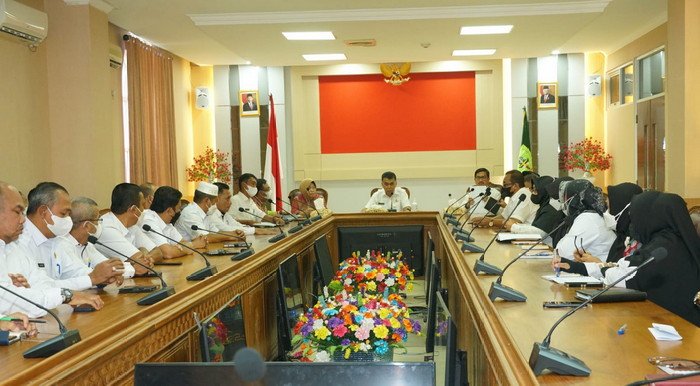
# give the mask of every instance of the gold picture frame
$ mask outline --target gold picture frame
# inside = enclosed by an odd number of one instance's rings
[[[260,109],[258,97],[258,90],[239,90],[240,114],[241,117],[255,117],[260,116]]]
[[[558,86],[557,82],[537,82],[537,105],[538,109],[557,109],[558,107],[559,96],[558,93]]]

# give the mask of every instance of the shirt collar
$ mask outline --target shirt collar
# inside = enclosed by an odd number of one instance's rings
[[[112,212],[108,212],[102,216],[103,220],[103,226],[108,227],[112,227],[118,230],[124,236],[128,234],[128,230],[120,220]]]
[[[183,210],[183,211],[192,212],[190,213],[194,214],[201,219],[204,219],[206,216],[206,214],[199,205],[194,202],[188,205]]]
[[[68,233],[64,238],[71,243],[71,245],[78,247],[78,246],[81,247],[85,245],[80,244],[75,237]]]
[[[33,222],[28,219],[25,221],[23,233],[27,235],[27,237],[31,238],[35,245],[38,246],[49,240],[46,236],[44,236],[38,228],[33,223]]]
[[[147,210],[144,210],[144,215],[143,219],[145,224],[145,220],[154,220],[160,229],[164,229],[167,225],[157,212],[154,211],[149,209],[145,209]]]

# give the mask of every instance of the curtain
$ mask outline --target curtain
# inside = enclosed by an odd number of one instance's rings
[[[172,57],[159,49],[148,45],[133,36],[125,41],[128,85],[130,176],[131,182],[139,184],[149,181],[157,185],[178,186],[177,179],[173,91]]]

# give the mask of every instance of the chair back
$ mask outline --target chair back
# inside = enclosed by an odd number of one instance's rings
[[[319,188],[317,187],[316,189],[317,193],[321,195],[324,199],[324,205],[327,209],[328,207],[328,192],[323,188]]]
[[[294,189],[290,191],[288,195],[288,202],[290,202],[291,203],[294,199],[300,192],[300,190],[298,189]]]

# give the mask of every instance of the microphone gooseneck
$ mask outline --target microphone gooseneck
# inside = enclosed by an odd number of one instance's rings
[[[36,307],[45,311],[49,314],[57,321],[59,329],[61,333],[65,333],[67,330],[66,326],[65,326],[53,311],[36,303],[17,293],[4,286],[0,285],[0,289],[1,288],[6,291],[31,304]]]
[[[147,232],[152,232],[165,238],[199,255],[204,260],[206,265],[205,268],[199,270],[187,276],[187,280],[193,281],[202,280],[207,277],[212,276],[218,272],[218,269],[210,264],[209,260],[200,252],[193,248],[170,237],[153,229],[150,225],[144,224],[142,227],[143,230]]]
[[[479,260],[484,261],[485,254],[487,250],[488,250],[502,230],[507,222],[512,216],[515,212],[519,205],[525,200],[527,196],[524,193],[519,196],[518,201],[515,206],[511,212],[504,220],[499,228],[496,233],[491,240],[480,257]]]
[[[458,210],[461,205],[457,206],[452,212],[449,212],[450,207],[451,208],[459,202],[470,193],[475,190],[474,189],[473,187],[470,187],[465,194],[457,199],[445,209],[445,211],[443,214],[443,219],[448,216],[452,216],[455,211]]]
[[[280,225],[276,224],[274,225],[279,229],[280,233],[278,235],[274,236],[268,240],[268,242],[273,243],[282,239],[286,237],[286,235]],[[264,220],[264,218],[251,212],[247,209],[242,207],[238,207],[239,212],[246,213],[262,220]]]
[[[158,272],[144,264],[108,246],[103,243],[99,242],[97,238],[92,235],[88,235],[88,242],[93,243],[91,244],[99,245],[123,257],[127,260],[144,268],[159,278],[163,287],[167,287],[167,285],[162,277],[162,275]]]
[[[190,229],[194,230],[195,231],[199,230],[207,232],[221,235],[229,237],[233,237],[244,242],[248,246],[245,248],[250,248],[251,244],[246,241],[248,240],[244,237],[239,236],[232,234],[225,233],[199,227],[197,225],[193,224]]]

